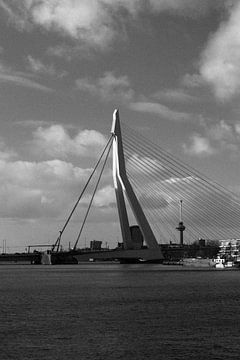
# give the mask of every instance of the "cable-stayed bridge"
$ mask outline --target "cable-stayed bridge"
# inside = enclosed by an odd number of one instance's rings
[[[62,235],[94,174],[98,172],[98,178],[88,208],[77,237],[74,247],[75,257],[79,260],[84,260],[90,258],[105,258],[159,260],[164,258],[159,244],[170,243],[178,243],[181,247],[184,243],[191,243],[199,239],[207,239],[216,240],[240,237],[240,197],[218,184],[184,163],[171,154],[147,139],[124,123],[120,124],[119,111],[114,110],[111,135],[87,183],[68,217],[52,250],[58,251]],[[104,170],[111,148],[113,161],[112,165],[114,186],[122,236],[122,247],[113,250],[87,253],[77,252],[77,245],[80,238]],[[103,163],[101,170],[97,168]],[[137,226],[131,227],[131,223]]]
[[[179,239],[176,229],[180,216],[179,211],[179,202],[182,201],[182,215],[184,223],[186,227],[184,234],[185,241],[191,242],[199,238],[210,239],[217,239],[240,238],[240,197],[222,186],[211,180],[196,170],[181,161],[128,126],[122,122],[122,135],[127,174],[137,196],[144,209],[146,215],[159,241],[164,242],[168,239]]]

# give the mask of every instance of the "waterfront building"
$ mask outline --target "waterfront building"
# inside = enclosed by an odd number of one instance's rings
[[[223,258],[227,260],[236,262],[240,262],[240,239],[229,239],[225,240],[220,240],[220,247],[219,254],[220,258]]]

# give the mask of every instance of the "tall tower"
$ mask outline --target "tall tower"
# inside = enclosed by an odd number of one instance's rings
[[[183,223],[182,216],[182,206],[183,202],[184,201],[180,200],[180,219],[178,227],[176,228],[180,233],[180,246],[183,246],[184,242],[183,241],[183,233],[186,228],[185,227]]]
[[[127,198],[138,225],[142,233],[144,239],[149,249],[155,249],[160,251],[160,248],[149,224],[138,200],[128,179],[126,172],[124,154],[123,149],[119,115],[119,111],[115,110],[113,114],[113,120],[111,132],[114,136],[113,145],[113,179],[115,190],[118,210],[120,222],[121,230],[123,239],[124,249],[133,249],[134,245],[132,240],[131,235],[125,201],[124,194],[125,194]]]

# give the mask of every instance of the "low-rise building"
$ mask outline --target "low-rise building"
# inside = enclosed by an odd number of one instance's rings
[[[226,240],[220,240],[220,247],[219,254],[220,258],[223,258],[227,260],[225,261],[229,261],[240,262],[240,239],[228,239]]]

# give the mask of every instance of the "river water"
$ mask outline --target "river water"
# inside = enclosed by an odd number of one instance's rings
[[[158,265],[126,265],[103,263],[54,266],[0,265],[0,359],[27,360],[62,360],[89,359],[93,360],[122,359],[126,360],[157,359],[189,359],[193,360],[240,359],[240,271],[175,270],[176,268]]]

